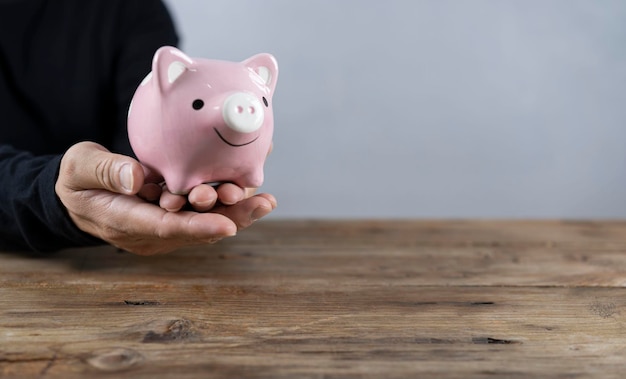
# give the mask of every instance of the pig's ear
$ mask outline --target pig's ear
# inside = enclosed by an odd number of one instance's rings
[[[178,78],[186,72],[194,63],[192,59],[176,48],[169,46],[164,46],[157,50],[154,56],[152,64],[152,71],[161,92],[168,91]]]
[[[273,94],[278,76],[278,65],[276,59],[270,54],[262,53],[254,56],[243,61],[243,64],[258,74],[260,78]]]

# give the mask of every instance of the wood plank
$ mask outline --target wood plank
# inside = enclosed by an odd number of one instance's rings
[[[421,285],[622,286],[626,285],[626,222],[509,222],[383,221],[343,222],[284,221],[259,223],[236,238],[217,245],[183,250],[169,255],[147,258],[117,253],[111,248],[66,251],[43,259],[26,259],[21,255],[4,255],[0,269],[0,280],[24,283],[66,281],[68,272],[72,272],[71,279],[98,285],[103,282],[137,282],[167,279],[176,283],[245,282],[262,285],[267,282],[290,282],[296,279],[299,283],[345,285],[357,283]]]
[[[281,221],[261,222],[234,239],[212,246],[194,248],[159,257],[136,257],[108,247],[64,251],[45,258],[0,252],[0,377],[84,378],[112,375],[122,378],[258,377],[263,378],[374,377],[397,378],[423,376],[469,378],[541,376],[546,378],[621,377],[626,356],[626,287],[626,222],[492,221],[369,221]]]
[[[51,286],[45,289],[24,287],[0,290],[2,346],[0,356],[0,373],[6,376],[28,370],[34,375],[44,371],[48,377],[77,377],[101,371],[113,371],[132,377],[154,377],[173,368],[178,376],[204,373],[213,377],[238,376],[278,377],[335,375],[349,377],[375,376],[398,377],[445,372],[452,377],[487,377],[493,375],[559,377],[587,376],[597,373],[621,375],[626,349],[624,333],[626,289],[615,288],[453,287],[370,286],[343,288],[309,288],[305,291],[271,286],[231,287],[198,286],[110,285],[85,290],[79,283],[67,286]]]

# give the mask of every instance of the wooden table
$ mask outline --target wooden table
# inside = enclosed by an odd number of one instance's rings
[[[0,254],[0,377],[84,378],[109,376],[119,378],[215,378],[227,377],[296,378],[366,377],[389,378],[430,377],[473,378],[529,378],[625,377],[626,369],[626,222],[488,221],[261,221],[235,238],[212,246],[182,250],[170,255],[146,258],[119,252],[109,247],[65,251],[45,257],[32,257],[6,252]]]

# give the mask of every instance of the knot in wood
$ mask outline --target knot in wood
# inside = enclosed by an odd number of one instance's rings
[[[120,371],[128,369],[141,363],[145,357],[135,350],[124,348],[115,348],[113,349],[109,349],[94,351],[91,356],[86,361],[89,365],[99,370],[109,372]]]
[[[146,343],[162,342],[185,341],[193,340],[197,339],[197,334],[192,322],[186,319],[178,319],[180,320],[175,320],[169,323],[165,331],[160,333],[153,331],[149,331],[144,337],[143,342]]]

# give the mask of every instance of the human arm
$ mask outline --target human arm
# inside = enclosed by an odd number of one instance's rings
[[[211,211],[205,214],[191,211],[170,212],[135,195],[141,191],[144,197],[159,198],[160,192],[145,193],[149,185],[144,185],[144,172],[142,166],[131,157],[111,153],[97,143],[83,142],[73,146],[62,156],[53,155],[37,156],[0,144],[0,183],[11,183],[0,187],[0,244],[3,249],[51,251],[69,247],[98,245],[106,242],[133,253],[148,255],[168,252],[181,247],[215,242],[249,226],[254,221],[270,213],[276,206],[276,200],[269,194],[252,195],[233,185],[222,188],[220,198],[239,200],[232,204],[210,205]],[[194,189],[191,201],[194,208],[205,210],[200,202],[206,196],[217,199],[217,193],[211,195],[212,187],[203,185]],[[128,171],[122,180],[122,167],[128,167]]]
[[[68,217],[64,207],[59,201],[54,190],[54,185],[58,172],[61,155],[54,155],[34,156],[27,152],[18,150],[8,145],[0,145],[0,184],[0,200],[0,246],[4,249],[44,251],[50,251],[68,247],[101,244],[101,241],[77,228]]]
[[[131,154],[126,135],[126,112],[134,89],[149,69],[153,52],[162,45],[178,43],[172,20],[160,0],[133,1],[115,0],[98,1],[68,3],[62,6],[47,6],[47,2],[13,2],[0,5],[0,79],[0,202],[0,245],[4,249],[49,251],[69,247],[98,244],[103,242],[75,227],[55,192],[55,185],[63,152],[80,140],[96,141],[120,153]]]

